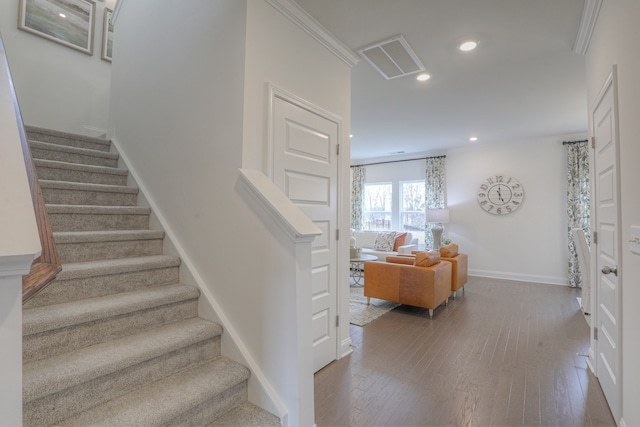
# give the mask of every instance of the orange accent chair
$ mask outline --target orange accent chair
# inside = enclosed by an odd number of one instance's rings
[[[447,304],[450,293],[452,269],[452,263],[441,261],[439,252],[424,252],[412,257],[387,257],[387,260],[398,258],[405,260],[411,260],[411,266],[405,263],[370,261],[364,263],[364,294],[370,303],[371,297],[398,303],[425,308],[429,310],[429,317],[433,318],[434,310],[442,304]]]
[[[468,280],[468,254],[458,253],[458,244],[452,243],[441,247],[440,250],[441,259],[452,263],[452,276],[451,289],[452,297],[455,299],[458,290],[462,289],[463,294],[464,292],[464,287]]]
[[[452,266],[451,296],[454,300],[457,295],[457,291],[462,289],[463,294],[464,292],[464,287],[468,281],[468,254],[458,253],[458,244],[452,243],[441,247],[440,252],[441,260],[450,262]],[[404,255],[395,257],[387,257],[388,262],[394,262],[409,264],[413,263],[413,258],[416,254],[425,251],[417,251],[413,250],[411,255]],[[389,261],[389,258],[393,259]]]

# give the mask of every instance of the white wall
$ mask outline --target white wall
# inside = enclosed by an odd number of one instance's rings
[[[263,170],[266,139],[267,83],[291,92],[344,118],[344,132],[348,134],[350,69],[263,0],[193,0],[187,9],[182,3],[168,0],[137,0],[124,3],[118,18],[114,44],[119,47],[113,64],[110,132],[136,172],[158,214],[169,226],[171,234],[200,279],[204,294],[213,298],[228,329],[223,336],[223,352],[233,357],[238,356],[237,349],[227,340],[231,332],[237,335],[266,379],[284,402],[292,425],[313,425],[313,379],[311,370],[303,381],[294,367],[300,363],[297,345],[296,298],[300,291],[295,288],[296,276],[304,266],[296,265],[295,248],[291,241],[252,199],[238,179],[240,167]],[[250,398],[255,401],[263,398],[255,383],[250,383]],[[348,286],[344,286],[347,297],[343,301],[348,317]],[[295,385],[306,381],[307,390],[301,390]],[[343,168],[348,178],[348,158]],[[343,281],[348,283],[346,266]],[[277,407],[266,407],[277,414]]]
[[[563,285],[567,285],[566,153],[561,141],[585,139],[587,134],[577,134],[515,142],[508,144],[494,145],[487,143],[453,151],[446,154],[446,193],[447,205],[450,210],[450,223],[445,226],[448,237],[460,245],[460,250],[469,255],[469,273],[474,275]],[[501,216],[492,215],[482,210],[477,202],[477,189],[484,179],[497,174],[508,174],[519,180],[525,189],[525,200],[521,207],[512,214]],[[396,188],[399,181],[425,178],[425,160],[406,162],[366,166],[366,182],[393,182]]]
[[[637,401],[640,394],[640,368],[637,363],[640,352],[640,339],[636,329],[640,322],[640,310],[636,307],[640,299],[640,287],[637,282],[640,275],[640,256],[631,253],[628,241],[631,225],[640,225],[640,197],[638,197],[638,185],[640,181],[640,168],[636,165],[640,155],[640,145],[637,138],[640,133],[640,83],[637,78],[640,73],[640,58],[636,44],[640,37],[640,28],[637,23],[637,18],[640,14],[640,3],[636,0],[604,0],[586,58],[587,70],[588,96],[590,110],[613,64],[617,64],[619,85],[618,90],[620,155],[619,169],[621,176],[620,200],[622,213],[621,218],[622,250],[619,268],[622,296],[622,370],[621,374],[623,390],[622,407],[622,425],[631,426],[640,425],[640,406]]]
[[[0,1],[0,30],[3,36],[20,106],[25,124],[94,136],[104,133],[107,127],[108,117],[111,64],[101,59],[103,11],[105,7],[113,8],[115,0],[96,1],[94,44],[92,56],[21,30],[17,29],[19,0]],[[119,50],[114,47],[114,54]]]
[[[243,167],[268,172],[267,163],[268,130],[269,86],[285,91],[342,118],[341,142],[340,173],[343,189],[339,206],[333,207],[340,212],[342,227],[349,228],[349,157],[350,102],[350,67],[339,59],[304,32],[264,0],[248,0],[244,106]],[[263,331],[254,330],[250,343],[253,353],[258,355],[266,364],[275,364],[285,356],[279,346],[258,346]],[[338,273],[338,310],[342,319],[348,319],[349,313],[348,271],[346,263]],[[275,387],[287,394],[293,383],[287,379],[290,367],[283,363],[280,374],[271,378]],[[350,352],[349,324],[344,320],[337,334],[341,353]],[[301,395],[301,411],[313,411],[312,395]],[[247,318],[237,317],[233,319],[249,331],[253,327]],[[342,239],[338,254],[348,252],[348,239]],[[311,336],[310,329],[307,336]]]

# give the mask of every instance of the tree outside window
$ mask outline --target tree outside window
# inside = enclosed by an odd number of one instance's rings
[[[400,226],[403,231],[424,231],[426,221],[425,200],[425,183],[423,179],[418,181],[410,181],[400,182]]]
[[[364,228],[370,230],[391,230],[392,196],[392,183],[377,183],[375,184],[365,184],[364,193]]]

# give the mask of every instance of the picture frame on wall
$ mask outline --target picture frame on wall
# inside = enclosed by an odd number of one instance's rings
[[[105,7],[104,12],[103,24],[102,43],[102,51],[101,58],[106,61],[112,62],[113,42],[113,27],[112,20],[113,10]]]
[[[95,15],[95,2],[91,0],[20,0],[18,29],[22,30],[77,50],[89,55],[93,55],[93,46]]]

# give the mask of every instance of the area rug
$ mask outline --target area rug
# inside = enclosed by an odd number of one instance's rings
[[[359,326],[363,326],[376,319],[400,305],[400,304],[390,302],[374,298],[371,298],[371,304],[367,306],[367,299],[363,294],[363,287],[350,287],[350,323]]]

